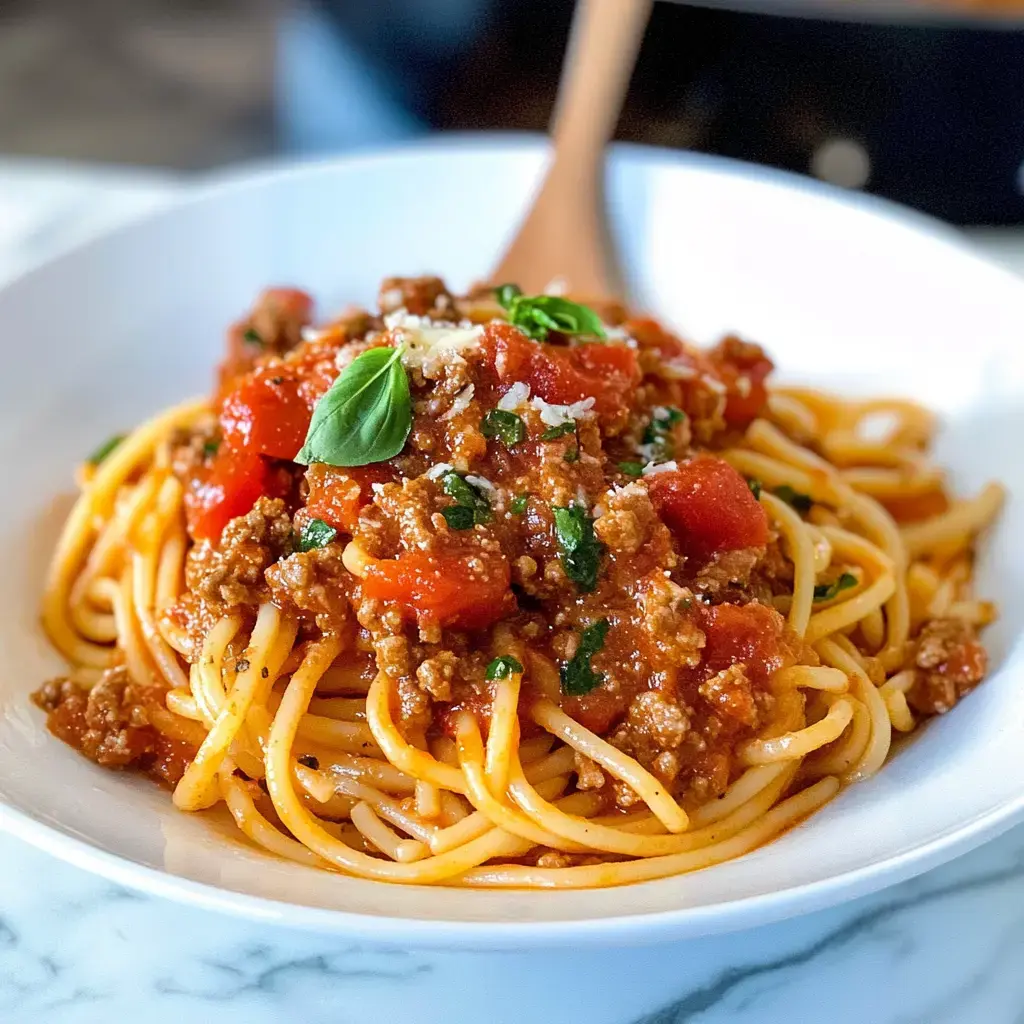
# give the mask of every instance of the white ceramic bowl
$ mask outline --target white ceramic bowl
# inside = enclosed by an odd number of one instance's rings
[[[572,892],[489,892],[391,886],[322,873],[271,858],[242,843],[229,825],[174,811],[168,793],[144,781],[98,769],[49,736],[28,693],[61,668],[39,631],[36,612],[45,563],[68,500],[73,465],[107,435],[209,385],[226,326],[266,283],[297,283],[315,292],[323,311],[372,298],[383,275],[436,271],[463,287],[488,270],[514,226],[542,169],[545,151],[537,141],[461,138],[388,154],[227,179],[171,208],[61,256],[0,291],[4,362],[0,383],[0,461],[4,476],[0,532],[6,567],[0,579],[0,824],[61,857],[141,889],[258,918],[407,945],[488,948],[657,941],[743,927],[824,906],[902,879],[967,849],[1009,826],[1024,813],[1024,700],[1020,693],[1024,558],[1024,506],[1013,497],[979,564],[980,589],[1000,603],[1003,618],[986,634],[996,671],[956,712],[932,723],[872,780],[851,788],[809,821],[752,855],[697,874],[611,890]],[[940,409],[948,420],[937,453],[965,489],[1000,476],[1017,495],[1024,484],[1024,463],[1018,451],[1024,407],[1024,284],[973,255],[951,230],[882,202],[838,192],[798,178],[715,159],[624,147],[615,152],[609,181],[614,230],[640,302],[704,343],[733,328],[767,345],[787,378],[827,384],[841,390],[908,394]]]

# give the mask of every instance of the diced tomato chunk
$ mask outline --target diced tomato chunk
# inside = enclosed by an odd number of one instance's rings
[[[760,415],[767,402],[767,391],[765,380],[775,367],[758,345],[744,342],[734,337],[727,337],[708,353],[716,374],[727,387],[727,396],[724,418],[730,426],[744,428]]]
[[[746,605],[723,604],[701,607],[701,627],[705,634],[706,644],[703,653],[703,666],[708,677],[736,663],[744,663],[751,681],[764,685],[774,672],[794,662],[793,646],[786,640],[785,621],[775,609],[754,602]]]
[[[493,322],[485,328],[484,344],[500,380],[507,383],[522,382],[529,384],[533,394],[552,404],[571,404],[591,397],[595,399],[595,410],[600,417],[613,418],[628,409],[630,394],[640,380],[640,371],[634,351],[626,346],[609,343],[592,343],[566,347],[537,343],[512,326],[501,322]]]
[[[768,537],[768,518],[741,475],[724,460],[705,455],[680,464],[676,470],[661,472],[649,477],[649,494],[659,515],[675,534],[686,555],[703,562],[718,552],[766,545]]]
[[[309,487],[306,509],[310,518],[317,518],[340,530],[350,533],[355,528],[361,509],[372,500],[372,484],[389,482],[397,478],[395,472],[389,464],[381,463],[358,467],[338,468],[322,464],[315,464],[309,467],[306,476]]]
[[[428,622],[470,630],[484,628],[515,610],[509,586],[511,577],[509,565],[504,557],[478,554],[434,554],[406,553],[395,559],[371,563],[362,584],[364,596],[394,603],[410,615]]]
[[[232,448],[247,449],[272,458],[292,460],[304,443],[316,401],[328,390],[336,374],[333,365],[333,350],[322,352],[313,346],[304,359],[261,366],[238,381],[222,401],[220,419],[225,443]]]
[[[185,502],[187,521],[190,532],[196,539],[218,540],[225,525],[233,518],[248,513],[261,496],[279,497],[286,493],[288,485],[282,474],[274,471],[263,457],[252,451],[238,451],[222,445],[208,470],[186,491]]]

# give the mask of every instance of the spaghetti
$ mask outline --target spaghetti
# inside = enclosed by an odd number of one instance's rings
[[[893,736],[951,708],[985,676],[986,658],[976,634],[995,614],[971,589],[974,545],[1004,499],[997,483],[968,500],[952,500],[926,452],[935,422],[907,400],[851,400],[801,388],[766,388],[771,364],[759,348],[731,338],[704,353],[649,321],[506,287],[456,298],[435,278],[385,281],[378,314],[352,313],[314,332],[307,295],[274,289],[232,330],[216,396],[161,413],[81,468],[81,493],[55,550],[41,616],[48,635],[72,668],[35,694],[55,734],[103,766],[140,769],[172,787],[175,807],[193,813],[223,804],[251,843],[299,864],[383,881],[493,887],[572,888],[623,884],[696,870],[754,850],[884,764]]]

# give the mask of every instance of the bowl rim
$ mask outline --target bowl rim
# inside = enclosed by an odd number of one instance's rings
[[[550,921],[468,921],[375,915],[306,905],[227,889],[144,865],[70,834],[0,800],[0,829],[70,864],[127,887],[207,910],[316,933],[356,935],[367,941],[423,949],[497,951],[564,947],[571,943],[589,947],[641,945],[705,936],[759,926],[865,895],[920,874],[973,849],[1024,820],[1024,794],[956,826],[935,839],[858,868],[815,881],[705,907],[668,908],[654,912]],[[236,191],[262,188],[273,182],[357,167],[371,167],[447,156],[460,151],[537,155],[548,150],[547,138],[531,133],[454,133],[352,155],[293,161],[266,161],[214,172],[171,195],[166,203],[88,238],[65,246],[2,283],[0,292],[64,259],[79,256],[110,237],[145,230],[147,224]],[[952,226],[880,197],[850,192],[794,173],[709,155],[618,142],[613,148],[614,159],[695,168],[704,172],[773,184],[790,192],[796,191],[903,226],[1014,283],[1024,297],[1024,280],[987,259]]]

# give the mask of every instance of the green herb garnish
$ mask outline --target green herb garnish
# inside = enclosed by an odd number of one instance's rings
[[[857,577],[849,573],[843,572],[833,583],[816,585],[814,589],[814,601],[825,601],[832,600],[842,591],[856,586],[858,582]]]
[[[323,547],[336,539],[337,535],[337,530],[322,520],[315,518],[310,520],[303,526],[298,538],[296,546],[298,551],[304,552]]]
[[[527,507],[528,499],[528,495],[519,495],[514,497],[509,504],[509,511],[513,514],[519,515],[525,512]]]
[[[217,438],[211,438],[204,441],[202,450],[204,457],[211,458],[216,455],[219,450],[221,443],[221,439]]]
[[[454,505],[442,509],[441,513],[450,529],[455,530],[467,530],[472,528],[475,522],[473,509],[463,505]]]
[[[748,486],[754,498],[759,500],[763,486],[760,480],[756,478],[748,478],[747,480]]]
[[[448,471],[442,478],[442,486],[445,493],[454,499],[455,504],[440,511],[451,529],[460,530],[470,529],[474,524],[483,524],[491,520],[491,508],[489,500],[481,490],[471,484],[463,477],[454,471]]]
[[[810,510],[813,504],[812,498],[808,495],[797,491],[789,485],[785,484],[773,489],[773,492],[777,497],[792,507],[797,511],[805,513]]]
[[[563,460],[567,463],[574,463],[578,461],[580,457],[580,453],[578,448],[566,450],[563,456]]]
[[[560,424],[551,427],[542,433],[541,439],[545,441],[553,440],[576,432],[576,424],[575,420],[567,420]]]
[[[122,434],[118,434],[109,438],[88,456],[86,462],[94,466],[99,466],[121,443],[125,439],[126,435]]]
[[[641,477],[643,473],[644,463],[627,461],[618,463],[619,470],[625,474],[632,477]]]
[[[561,668],[560,675],[562,692],[567,695],[576,696],[587,694],[602,684],[605,678],[603,673],[595,672],[591,666],[591,658],[603,648],[609,627],[609,621],[604,618],[583,629],[577,650],[568,663]]]
[[[489,681],[505,679],[516,673],[521,674],[524,670],[522,664],[514,657],[507,655],[502,655],[491,661],[487,667],[485,677]]]
[[[398,454],[403,448],[412,424],[411,402],[408,378],[401,361],[402,348],[376,347],[362,353],[350,363],[316,405],[305,441],[294,460],[302,464],[324,463],[338,467],[359,466],[384,461]]]
[[[581,507],[574,505],[566,508],[554,507],[555,531],[560,548],[560,560],[567,575],[585,592],[591,592],[595,587],[604,546],[596,537],[593,526],[594,521]]]
[[[677,408],[668,407],[656,410],[644,433],[642,440],[644,444],[653,444],[664,443],[666,436],[675,424],[686,421],[686,414]]]
[[[265,342],[261,336],[254,328],[250,326],[243,333],[243,338],[246,342],[257,346],[261,348],[265,346]]]
[[[486,414],[481,423],[481,431],[485,437],[500,439],[507,448],[511,448],[516,444],[522,441],[526,433],[525,423],[521,417],[513,412],[497,409],[493,409]]]
[[[507,320],[534,340],[545,341],[549,331],[556,331],[566,335],[576,336],[585,335],[605,339],[604,327],[598,315],[589,307],[571,302],[561,297],[545,295],[526,297],[515,284],[505,284],[496,289],[496,296],[499,303],[507,312]]]

